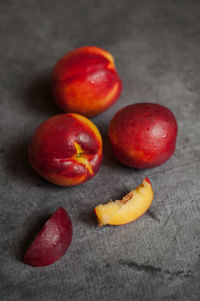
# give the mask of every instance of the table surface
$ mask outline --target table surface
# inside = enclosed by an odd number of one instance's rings
[[[199,230],[200,216],[200,78],[200,1],[112,1],[74,1],[7,0],[0,3],[0,89],[1,93],[0,130],[1,189],[0,194],[0,301],[37,300],[47,301],[128,300],[180,300],[184,301],[200,299],[200,234]],[[117,69],[124,83],[122,96],[112,108],[92,119],[102,132],[104,143],[104,157],[102,166],[99,172],[91,181],[73,188],[61,188],[47,182],[38,176],[30,167],[27,156],[27,148],[35,128],[46,119],[61,112],[54,103],[51,91],[50,77],[53,66],[62,55],[73,49],[85,45],[94,45],[104,48],[112,53],[115,58]],[[157,168],[139,171],[123,166],[116,162],[112,155],[107,135],[108,124],[115,112],[126,105],[146,101],[155,102],[166,106],[172,110],[176,116],[179,128],[176,152],[170,160]],[[71,216],[74,231],[72,244],[64,257],[52,265],[40,268],[33,268],[22,263],[21,259],[30,240],[47,218],[58,206],[63,206]],[[92,209],[99,203],[113,199],[117,199],[140,183],[146,175],[151,179],[155,194],[154,201],[149,212],[133,223],[119,227],[98,227]]]

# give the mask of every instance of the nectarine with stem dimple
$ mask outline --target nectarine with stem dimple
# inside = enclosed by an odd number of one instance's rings
[[[174,152],[176,144],[177,128],[176,120],[173,113],[167,108],[161,105],[153,103],[136,103],[123,108],[115,114],[110,123],[109,130],[109,137],[112,145],[112,149],[115,156],[122,164],[139,169],[151,168],[160,165],[169,159]]]
[[[98,47],[90,46],[86,46],[74,50],[68,53],[58,61],[53,70],[52,78],[53,84],[53,89],[56,102],[64,112],[72,112],[79,113],[86,116],[93,116],[104,111],[116,102],[121,93],[122,83],[115,68],[113,56],[110,53]]]
[[[62,186],[71,186],[80,184],[90,179],[98,172],[102,159],[102,139],[98,129],[90,120],[85,117],[78,114],[67,113],[54,116],[41,124],[36,130],[32,138],[29,148],[29,156],[30,162],[34,170],[47,180],[55,184]]]
[[[26,252],[22,262],[35,267],[49,265],[61,258],[64,255],[70,244],[72,239],[72,225],[71,220],[68,214],[64,208],[60,207],[54,213],[48,220],[42,228]]]

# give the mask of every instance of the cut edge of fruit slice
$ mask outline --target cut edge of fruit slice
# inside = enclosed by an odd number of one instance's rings
[[[152,202],[153,198],[153,193],[152,186],[148,178],[145,178],[142,183],[136,188],[131,191],[126,195],[121,200],[111,201],[104,205],[102,204],[98,205],[94,210],[96,214],[98,221],[99,227],[107,224],[112,225],[121,225],[129,223],[140,217],[142,215],[148,210]]]

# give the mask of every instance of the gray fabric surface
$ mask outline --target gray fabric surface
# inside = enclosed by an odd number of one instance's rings
[[[0,124],[1,128],[0,159],[1,172],[0,177],[1,188],[0,195],[0,301],[37,300],[48,301],[117,300],[200,300],[200,236],[199,231],[200,211],[200,72],[200,1],[118,1],[114,0],[100,1],[79,1],[1,0],[0,5],[0,83],[1,99]],[[101,170],[91,181],[73,188],[62,188],[46,182],[31,169],[27,157],[27,149],[31,136],[38,125],[51,116],[61,112],[54,103],[51,92],[50,75],[53,66],[62,55],[72,49],[84,45],[97,45],[111,52],[115,57],[116,65],[124,84],[123,94],[115,106],[91,120],[100,128],[104,141],[104,158]],[[111,116],[125,105],[142,101],[151,101],[165,105],[173,111],[178,121],[179,131],[176,152],[170,160],[161,166],[150,170],[138,171],[120,165],[113,159],[107,135],[107,130]],[[49,215],[60,206],[65,207],[72,219],[74,232],[72,244],[63,258],[51,266],[40,268],[33,268],[22,263],[21,259],[28,244]],[[140,183],[145,176],[149,176],[155,191],[155,199],[149,212],[133,223],[120,227],[98,227],[92,208],[99,203],[120,197]]]

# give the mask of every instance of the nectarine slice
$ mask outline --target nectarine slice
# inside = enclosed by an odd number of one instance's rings
[[[33,241],[26,252],[24,257],[23,262],[29,265],[36,267],[49,265],[61,258],[67,250],[71,242],[72,238],[72,225],[71,220],[68,214],[64,208],[60,206],[54,213],[47,221]]]
[[[107,224],[112,225],[121,225],[129,223],[140,217],[142,215],[147,211],[151,204],[153,199],[153,193],[152,186],[148,178],[145,178],[140,186],[130,192],[120,200],[112,201],[104,205],[100,204],[95,208],[95,212],[97,216],[99,227]]]

